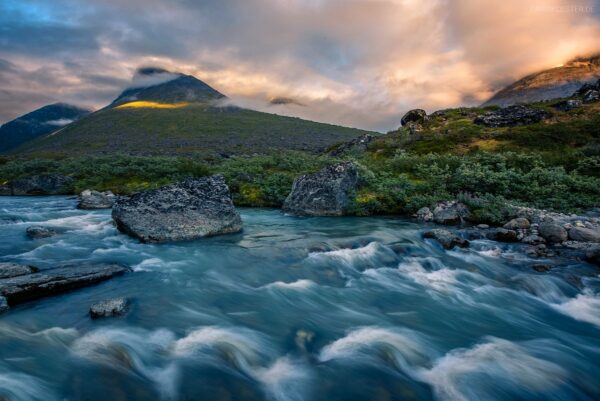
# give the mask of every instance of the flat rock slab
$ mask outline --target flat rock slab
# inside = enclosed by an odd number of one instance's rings
[[[93,285],[123,274],[130,270],[128,267],[116,264],[83,264],[81,265],[68,265],[42,271],[35,273],[8,278],[0,279],[0,296],[6,298],[8,305],[14,305],[31,300],[47,296],[54,295],[75,289]]]
[[[93,304],[90,308],[90,315],[93,319],[105,317],[119,316],[123,315],[127,313],[129,306],[129,301],[125,298],[116,298],[114,299],[104,300]]]
[[[34,273],[39,272],[37,268],[30,266],[13,263],[0,263],[0,279],[15,277]]]
[[[85,190],[79,195],[77,208],[82,209],[111,209],[114,203],[117,198],[111,191],[100,192],[93,190]]]
[[[242,230],[242,219],[233,204],[229,190],[222,175],[188,180],[156,189],[135,194],[128,199],[120,199],[115,202],[112,212],[112,216],[119,230],[144,242],[155,243],[174,241],[190,240],[204,237],[238,232]]]

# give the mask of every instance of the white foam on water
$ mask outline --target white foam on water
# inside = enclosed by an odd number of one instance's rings
[[[301,279],[296,281],[287,283],[288,282],[277,281],[266,285],[261,287],[262,288],[287,289],[298,290],[306,290],[317,286],[317,284],[311,280],[305,279]]]
[[[12,401],[52,401],[60,399],[46,383],[35,377],[23,373],[13,372],[2,372],[0,375],[0,399]]]
[[[558,387],[568,378],[568,373],[560,366],[552,362],[544,360],[529,354],[527,348],[506,340],[491,338],[485,343],[479,344],[471,348],[454,350],[437,360],[431,369],[422,369],[414,372],[415,378],[431,385],[437,398],[441,400],[454,401],[473,401],[499,399],[506,396],[506,391],[533,392],[550,392],[554,388]]]
[[[302,401],[308,399],[311,385],[312,375],[305,364],[294,360],[287,356],[276,359],[272,365],[267,368],[257,368],[253,370],[252,375],[256,380],[260,382],[271,399],[275,401]]]
[[[114,368],[120,369],[127,372],[132,369],[136,373],[152,381],[163,399],[171,399],[175,397],[179,369],[173,362],[158,364],[156,360],[162,358],[176,338],[171,331],[164,329],[149,331],[135,328],[116,328],[108,327],[89,332],[75,341],[71,348],[74,354],[82,358]]]
[[[579,294],[575,297],[561,303],[550,304],[552,308],[574,319],[592,324],[600,328],[600,297],[599,297],[588,290],[584,290],[583,293]]]
[[[372,242],[367,245],[362,247],[351,249],[342,249],[324,252],[311,252],[308,256],[308,260],[319,262],[335,262],[345,267],[354,269],[361,264],[368,266],[380,262],[382,258],[394,259],[397,257],[392,250],[377,242]]]
[[[403,330],[369,326],[356,329],[350,332],[345,336],[324,347],[319,354],[319,361],[324,362],[337,359],[350,359],[356,361],[374,361],[379,364],[381,360],[373,350],[380,351],[393,359],[397,367],[410,371],[412,366],[419,365],[428,360],[428,355],[431,351],[416,333],[405,329]]]
[[[420,285],[439,292],[450,292],[458,282],[457,276],[463,273],[461,270],[454,270],[444,267],[440,269],[430,271],[426,269],[420,261],[415,259],[404,262],[402,262],[399,266],[400,271],[416,283]]]

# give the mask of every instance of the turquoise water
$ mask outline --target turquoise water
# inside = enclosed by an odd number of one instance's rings
[[[529,267],[534,262],[512,248],[485,241],[474,242],[471,249],[446,252],[433,243],[420,239],[425,226],[397,218],[292,218],[273,210],[242,209],[244,233],[175,244],[145,245],[118,233],[111,223],[109,211],[76,211],[74,200],[61,197],[40,198],[0,198],[0,261],[12,261],[49,268],[60,263],[78,261],[117,262],[131,265],[134,272],[100,285],[18,306],[0,317],[0,399],[17,400],[289,400],[600,400],[600,284],[595,267],[556,259],[551,273],[537,273]],[[132,310],[125,317],[92,321],[87,314],[91,303],[118,295],[132,298]],[[59,236],[43,240],[27,240],[24,229],[33,224],[44,224],[62,232]]]

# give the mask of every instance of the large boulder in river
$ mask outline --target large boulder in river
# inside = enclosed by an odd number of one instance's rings
[[[127,272],[129,268],[121,265],[113,264],[84,264],[82,265],[69,265],[45,270],[35,273],[0,279],[0,296],[6,298],[8,305],[13,305],[34,299],[57,294],[79,288],[96,284]]]
[[[582,242],[587,242],[600,243],[600,231],[594,230],[588,228],[580,227],[573,227],[568,230],[568,235],[571,240]]]
[[[325,168],[317,173],[302,175],[294,181],[291,192],[286,199],[283,206],[283,212],[300,216],[341,216],[347,214],[352,195],[359,185],[359,174],[355,165],[351,162],[343,162]]]
[[[544,110],[536,109],[520,105],[516,105],[488,112],[475,118],[474,123],[494,128],[533,124],[540,122],[550,116],[550,114]]]
[[[50,175],[36,175],[17,179],[11,181],[7,184],[0,187],[0,195],[24,196],[33,195],[54,195],[67,194],[70,192],[73,179],[69,177],[57,174],[52,174]]]
[[[78,200],[79,200],[77,208],[82,209],[108,209],[112,207],[117,197],[110,191],[102,192],[88,189],[80,193]]]
[[[197,239],[201,237],[240,232],[242,228],[241,218],[233,204],[229,190],[222,176],[214,176],[191,179],[152,190],[137,193],[127,199],[119,199],[113,204],[112,216],[119,230],[142,241],[151,243]]]

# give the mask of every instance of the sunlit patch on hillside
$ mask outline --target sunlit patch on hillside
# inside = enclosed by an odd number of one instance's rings
[[[135,101],[127,103],[117,106],[118,109],[123,108],[143,108],[166,109],[171,109],[187,107],[190,104],[186,102],[174,103],[161,103],[149,101]]]

